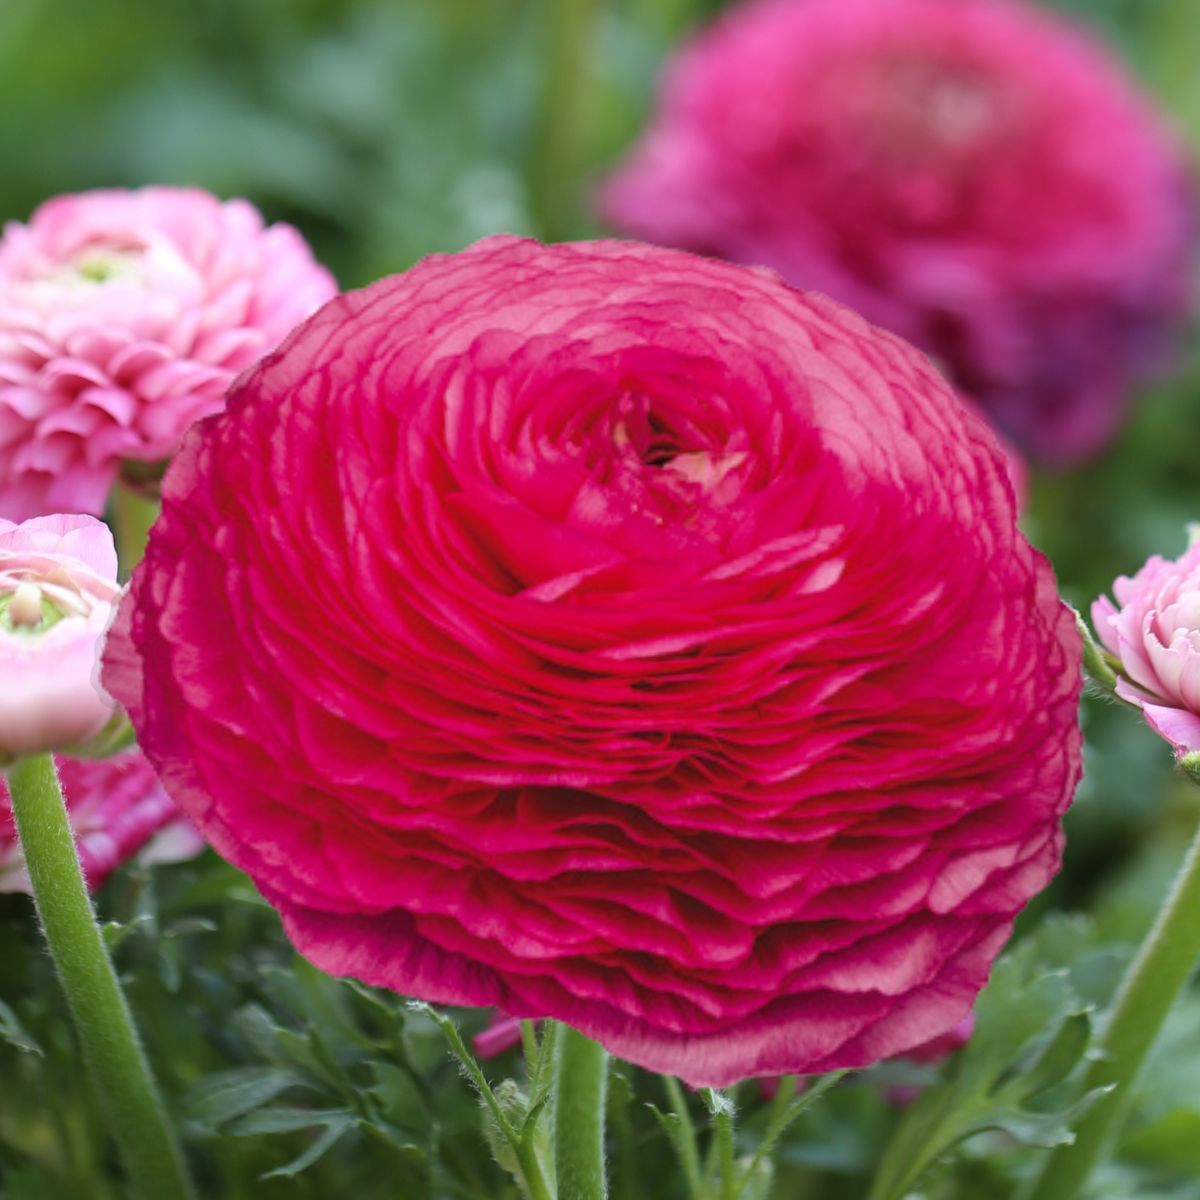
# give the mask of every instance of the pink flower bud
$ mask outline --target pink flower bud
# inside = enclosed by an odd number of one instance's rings
[[[1115,684],[1118,696],[1142,708],[1148,724],[1174,746],[1180,756],[1200,749],[1200,543],[1195,543],[1173,562],[1153,555],[1133,578],[1119,576],[1112,589],[1119,608],[1105,595],[1097,599],[1090,612],[1103,646],[1118,659],[1124,676]]]
[[[55,515],[33,519],[19,525],[0,519],[0,765],[21,756],[80,745],[99,734],[114,715],[115,704],[100,687],[97,678],[97,650],[119,594],[116,557],[111,535],[104,524],[89,516]]]

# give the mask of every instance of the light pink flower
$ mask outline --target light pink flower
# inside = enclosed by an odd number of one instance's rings
[[[95,737],[113,716],[115,705],[98,684],[97,650],[119,594],[116,556],[109,528],[92,517],[60,514],[31,520],[19,525],[0,519],[0,764],[28,754],[71,747]]]
[[[58,756],[57,765],[84,873],[90,888],[100,887],[112,871],[136,854],[144,862],[173,862],[196,856],[205,845],[193,826],[165,793],[147,759],[135,748],[102,760],[83,760]],[[0,778],[0,892],[29,891],[29,883],[17,839],[8,792]]]
[[[1194,544],[1173,562],[1153,555],[1133,578],[1122,576],[1115,580],[1112,591],[1120,608],[1103,595],[1091,607],[1093,623],[1104,647],[1119,660],[1125,678],[1119,678],[1115,689],[1120,697],[1142,708],[1149,725],[1182,755],[1200,749],[1200,544]]]
[[[57,197],[39,207],[27,225],[10,221],[0,239],[0,515],[16,520],[50,511],[101,512],[122,459],[156,462],[171,455],[184,431],[195,419],[220,409],[226,387],[238,373],[274,347],[288,331],[334,293],[336,285],[296,231],[285,224],[265,228],[257,210],[243,199],[224,202],[199,189],[151,187],[135,191],[103,190]]]

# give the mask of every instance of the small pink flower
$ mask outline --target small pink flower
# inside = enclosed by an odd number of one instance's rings
[[[114,715],[115,705],[99,685],[97,650],[119,595],[116,556],[109,528],[92,517],[60,514],[31,520],[19,525],[0,519],[0,764],[28,754],[72,747],[95,737]]]
[[[331,275],[315,262],[300,234],[285,224],[265,228],[258,212],[245,200],[222,201],[197,189],[151,187],[135,191],[103,190],[57,197],[39,207],[27,225],[10,221],[0,239],[0,515],[17,520],[48,511],[82,511],[99,515],[122,459],[155,463],[169,456],[192,421],[221,409],[226,388],[236,374],[259,359],[337,289]]]
[[[1097,599],[1091,608],[1093,622],[1103,646],[1118,659],[1125,678],[1119,678],[1115,689],[1120,697],[1142,708],[1148,724],[1183,755],[1200,749],[1200,542],[1172,561],[1153,555],[1132,579],[1121,575],[1112,586],[1119,608],[1105,595]]]
[[[100,761],[58,757],[57,765],[85,876],[91,889],[101,886],[114,869],[135,855],[145,862],[174,862],[195,856],[205,845],[193,826],[167,796],[148,761],[134,748]],[[7,788],[0,779],[0,892],[29,891],[29,884],[16,835]]]

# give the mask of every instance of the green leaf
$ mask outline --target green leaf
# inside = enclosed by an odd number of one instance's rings
[[[129,938],[129,936],[144,926],[153,924],[153,917],[147,913],[139,913],[126,922],[108,921],[102,924],[101,929],[108,951],[112,953]]]
[[[264,1104],[287,1089],[307,1085],[304,1077],[292,1070],[270,1067],[246,1067],[219,1072],[204,1078],[192,1088],[185,1099],[185,1113],[193,1121],[213,1129]]]
[[[847,1071],[836,1071],[814,1079],[804,1092],[798,1095],[790,1094],[782,1090],[787,1084],[781,1080],[780,1091],[777,1095],[778,1103],[772,1104],[775,1110],[759,1143],[741,1175],[738,1185],[739,1194],[753,1189],[777,1141],[804,1111],[810,1107],[846,1075]],[[795,1078],[789,1076],[793,1081],[791,1087],[795,1088]]]
[[[280,1177],[292,1177],[300,1173],[318,1161],[343,1135],[355,1123],[349,1119],[329,1123],[302,1153],[285,1165],[267,1172],[259,1177],[263,1180]]]
[[[1091,1010],[1076,995],[1065,970],[1042,972],[1035,963],[1036,946],[1025,944],[996,963],[991,981],[975,1005],[976,1026],[971,1039],[952,1062],[946,1080],[925,1090],[902,1118],[878,1166],[868,1200],[902,1200],[928,1169],[960,1142],[986,1130],[1002,1130],[1025,1145],[1048,1146],[1070,1141],[1075,1120],[1103,1094],[1095,1091],[1072,1104],[1055,1104],[1054,1089],[1071,1077],[1084,1058],[1092,1040]]]
[[[0,1000],[0,1038],[22,1052],[43,1056],[43,1052],[31,1035],[27,1032],[12,1008]]]
[[[354,1114],[346,1109],[308,1109],[278,1106],[260,1108],[241,1117],[226,1127],[223,1132],[233,1136],[251,1136],[260,1134],[289,1132],[342,1122],[354,1118]]]

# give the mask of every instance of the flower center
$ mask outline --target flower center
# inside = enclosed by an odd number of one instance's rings
[[[93,611],[99,599],[83,589],[60,567],[41,575],[32,575],[28,572],[0,572],[0,631],[24,636],[41,635],[67,617],[85,617]]]

